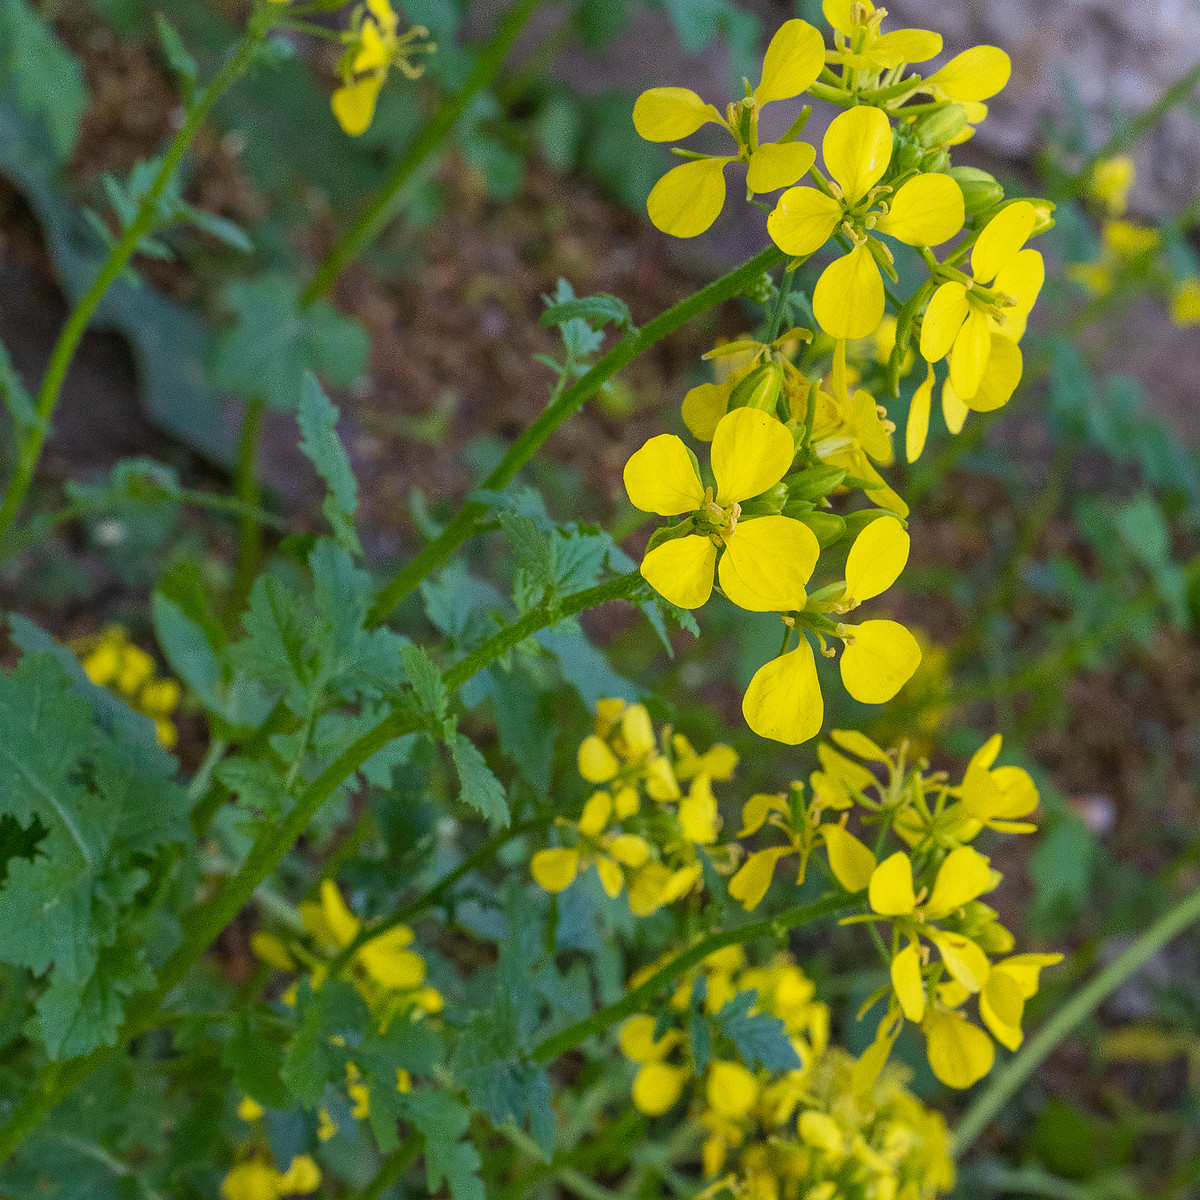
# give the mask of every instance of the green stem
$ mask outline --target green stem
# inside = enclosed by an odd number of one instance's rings
[[[413,1133],[398,1149],[388,1156],[377,1174],[352,1200],[377,1200],[387,1188],[398,1182],[420,1156],[424,1148],[424,1138],[421,1133]]]
[[[422,719],[402,712],[392,714],[354,742],[307,786],[285,818],[260,834],[237,873],[214,895],[200,904],[183,919],[184,940],[160,970],[157,987],[131,1001],[129,1015],[113,1046],[102,1048],[85,1057],[51,1065],[0,1132],[0,1164],[7,1160],[27,1134],[82,1080],[132,1038],[154,1024],[164,1000],[285,857],[322,805],[377,752],[400,737],[423,730]],[[537,631],[608,600],[631,597],[643,585],[639,573],[631,572],[551,604],[541,606],[501,631],[443,674],[442,683],[452,692],[501,655]]]
[[[663,967],[638,987],[627,993],[623,998],[540,1043],[531,1054],[535,1062],[545,1063],[572,1049],[626,1017],[638,1012],[664,988],[712,953],[731,945],[745,943],[767,937],[779,937],[787,930],[811,923],[821,918],[853,907],[865,897],[865,892],[849,896],[844,894],[828,896],[812,904],[796,907],[770,918],[733,929],[718,931],[702,939]]]
[[[492,83],[514,42],[541,0],[520,0],[503,19],[493,39],[480,54],[473,70],[460,91],[440,104],[433,117],[422,129],[376,199],[320,266],[302,296],[302,304],[307,306],[328,293],[344,270],[388,225],[403,202],[408,185],[416,178],[419,170],[430,162],[448,139],[474,97]]]
[[[786,257],[773,245],[733,271],[710,284],[652,320],[637,333],[629,333],[572,386],[564,391],[515,442],[501,462],[480,486],[489,490],[502,490],[549,436],[614,374],[653,345],[699,314],[738,294]],[[439,536],[424,547],[380,592],[367,616],[368,627],[379,626],[415,587],[472,535],[489,508],[483,503],[467,502]]]
[[[241,503],[251,509],[260,507],[260,491],[257,473],[257,455],[266,407],[265,397],[256,396],[246,402],[240,431],[234,480],[236,494]],[[261,562],[263,543],[262,525],[247,514],[239,520],[238,539],[238,556],[226,608],[226,626],[233,627],[245,605]]]
[[[71,313],[54,346],[36,401],[36,418],[18,449],[17,465],[0,506],[0,542],[4,538],[18,512],[34,476],[50,426],[51,419],[76,348],[109,287],[122,275],[141,241],[154,227],[161,197],[178,168],[190,144],[215,102],[248,68],[262,37],[253,31],[246,36],[188,113],[186,120],[172,140],[151,185],[142,198],[136,216],[117,241],[95,280]]]
[[[1012,1060],[989,1078],[987,1085],[959,1121],[955,1132],[953,1149],[956,1156],[964,1154],[1004,1105],[1008,1103],[1041,1062],[1121,984],[1138,970],[1158,951],[1186,928],[1200,920],[1200,887],[1174,905],[1156,921],[1123,953],[1071,998],[1019,1051]]]

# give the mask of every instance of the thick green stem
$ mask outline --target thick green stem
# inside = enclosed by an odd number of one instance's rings
[[[400,1180],[421,1154],[424,1148],[424,1136],[419,1133],[413,1133],[399,1148],[386,1158],[378,1173],[352,1200],[377,1200],[385,1190]]]
[[[441,103],[433,117],[418,135],[376,199],[320,266],[303,294],[302,304],[309,305],[330,291],[344,270],[387,226],[403,203],[407,187],[416,179],[421,168],[431,163],[437,152],[448,139],[474,97],[492,83],[516,39],[541,0],[521,0],[504,17],[493,39],[481,53],[472,72],[459,92]]]
[[[621,999],[544,1041],[534,1049],[532,1056],[535,1061],[545,1063],[572,1049],[626,1017],[641,1011],[662,989],[714,952],[734,944],[742,944],[768,937],[779,937],[787,931],[852,907],[864,898],[864,892],[852,896],[834,895],[808,905],[795,907],[771,918],[711,934],[689,948]]]
[[[648,323],[638,333],[630,333],[573,385],[565,390],[515,442],[501,462],[480,486],[491,491],[503,489],[551,434],[589,399],[616,372],[691,319],[739,293],[784,259],[784,254],[772,245],[732,272],[711,283]],[[439,536],[428,544],[380,591],[368,615],[368,626],[380,626],[403,599],[477,530],[478,524],[489,510],[485,504],[468,501]]]
[[[248,69],[261,38],[256,32],[246,36],[188,113],[186,120],[172,140],[149,189],[142,198],[136,216],[117,241],[95,280],[71,313],[54,346],[36,401],[36,419],[21,441],[17,454],[17,464],[0,506],[0,542],[4,538],[18,512],[31,483],[49,430],[51,419],[76,348],[109,287],[122,275],[144,236],[153,230],[161,197],[178,168],[190,144],[215,102]]]
[[[397,712],[360,737],[308,785],[286,817],[260,834],[238,872],[219,891],[184,917],[184,941],[160,970],[157,987],[135,999],[115,1045],[97,1050],[87,1057],[51,1065],[0,1132],[0,1164],[20,1145],[26,1135],[83,1079],[133,1037],[153,1026],[164,1000],[288,853],[322,805],[376,753],[398,738],[425,728],[421,718]],[[639,574],[634,571],[535,610],[501,631],[443,674],[442,681],[448,691],[454,691],[501,655],[537,631],[608,600],[632,597],[643,584]]]
[[[267,402],[259,396],[246,401],[239,439],[234,481],[237,499],[250,510],[259,509],[261,500],[257,469],[258,448]],[[262,525],[246,512],[239,520],[237,562],[226,608],[226,625],[231,628],[237,621],[247,600],[262,559],[263,534]]]
[[[1147,929],[1131,946],[1069,1000],[1019,1051],[1011,1061],[990,1077],[985,1088],[963,1115],[956,1128],[953,1147],[956,1157],[964,1154],[1005,1104],[1009,1101],[1042,1061],[1118,987],[1144,965],[1154,954],[1185,929],[1200,920],[1200,887],[1173,906]]]

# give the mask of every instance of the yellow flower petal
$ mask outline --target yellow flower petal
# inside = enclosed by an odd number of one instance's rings
[[[756,672],[743,698],[742,710],[748,725],[757,735],[792,745],[802,743],[819,733],[823,719],[824,709],[811,645],[802,633],[800,645],[794,650],[768,662]]]
[[[388,68],[391,60],[391,54],[380,33],[378,25],[374,21],[368,20],[363,23],[361,30],[361,44],[353,63],[353,73],[359,74],[369,71]]]
[[[978,282],[988,285],[1009,261],[1015,257],[1031,234],[1037,218],[1036,210],[1029,201],[1020,200],[1002,209],[984,228],[971,252],[972,273]]]
[[[930,1065],[936,1077],[946,1085],[958,1089],[967,1089],[989,1072],[994,1062],[994,1045],[986,1033],[969,1022],[960,1013],[931,1010],[926,1016],[923,1027],[927,1040],[927,1051]]]
[[[407,950],[398,950],[382,937],[366,943],[358,953],[358,957],[372,978],[386,988],[393,990],[404,991],[415,989],[423,982],[426,972],[426,964],[420,955]]]
[[[1179,328],[1187,328],[1200,324],[1200,279],[1190,276],[1178,284],[1171,294],[1169,309],[1170,320]]]
[[[890,517],[880,517],[866,525],[857,537],[848,555],[845,573],[848,600],[860,602],[878,595],[892,586],[903,570],[909,556],[910,537],[897,519]]]
[[[1005,263],[997,273],[994,285],[996,290],[1007,294],[1017,301],[1015,308],[1005,309],[1003,315],[1006,320],[1011,320],[1014,314],[1025,316],[1031,311],[1043,285],[1045,277],[1044,261],[1040,253],[1032,248],[1026,248],[1021,250]]]
[[[969,846],[960,846],[951,851],[939,869],[931,896],[925,908],[931,918],[938,919],[961,907],[991,888],[991,873],[988,859]]]
[[[913,912],[916,902],[913,884],[912,864],[907,854],[898,850],[875,868],[870,877],[868,899],[871,907],[877,914],[887,916],[907,915]]]
[[[672,1108],[680,1098],[687,1075],[686,1070],[661,1062],[647,1062],[636,1075],[632,1087],[632,1098],[636,1107],[643,1113],[649,1116],[662,1115]]]
[[[971,307],[951,350],[949,376],[957,395],[968,403],[979,390],[990,359],[992,333],[987,313],[979,308]]]
[[[278,1184],[280,1177],[274,1166],[256,1158],[234,1165],[222,1181],[220,1191],[225,1200],[277,1200],[280,1194]]]
[[[697,862],[689,866],[683,867],[671,873],[662,891],[661,904],[669,904],[691,891],[693,887],[703,874],[703,866]]]
[[[635,869],[640,868],[648,861],[650,852],[649,844],[642,837],[632,834],[619,834],[605,847],[613,859],[625,866]]]
[[[758,1097],[758,1085],[752,1073],[741,1063],[717,1060],[710,1065],[706,1085],[706,1096],[710,1107],[720,1115],[732,1120],[740,1119],[750,1111]]]
[[[685,138],[709,122],[721,122],[720,114],[712,104],[706,103],[695,91],[680,87],[660,87],[647,90],[640,95],[634,105],[632,117],[636,132],[645,140],[655,142],[673,141]]]
[[[886,1063],[892,1047],[903,1025],[902,1013],[891,1011],[881,1021],[874,1040],[856,1062],[851,1075],[851,1088],[854,1094],[861,1096],[872,1087]]]
[[[706,776],[698,776],[694,781],[687,796],[680,801],[677,812],[684,838],[694,844],[708,845],[716,841],[718,826],[718,812],[717,803]]]
[[[783,794],[770,794],[756,793],[742,807],[742,827],[736,836],[740,838],[749,836],[761,828],[772,811],[787,815],[789,810]]]
[[[953,435],[957,435],[961,430],[970,410],[955,392],[948,377],[942,387],[941,400],[943,416],[949,432]],[[983,391],[983,384],[979,390]]]
[[[817,78],[825,64],[825,49],[821,32],[803,20],[794,19],[785,22],[773,36],[765,54],[761,80],[754,93],[759,105],[796,96],[807,90]]]
[[[644,704],[629,704],[622,712],[620,720],[622,737],[624,742],[624,754],[627,759],[642,759],[657,747],[651,719]]]
[[[856,730],[835,730],[830,733],[832,740],[844,750],[868,761],[889,762],[888,757],[878,745],[864,734]],[[863,774],[868,776],[860,786],[864,786],[875,778],[862,767]],[[822,763],[827,761],[822,754]],[[847,777],[847,781],[853,783],[853,780]],[[832,768],[827,764],[827,770]],[[845,769],[839,766],[839,770]]]
[[[752,154],[749,162],[746,181],[748,189],[755,193],[764,193],[790,187],[807,172],[815,160],[815,149],[811,146],[802,142],[779,143],[768,142],[760,145]]]
[[[837,115],[825,133],[822,145],[824,160],[829,172],[842,188],[845,203],[856,204],[883,175],[889,163],[893,146],[892,129],[883,110],[868,106],[857,106]]]
[[[747,611],[768,612],[783,612],[803,609],[806,602],[805,587],[819,558],[820,546],[814,533],[800,521],[777,515],[770,515],[740,521],[721,558],[718,570],[721,587],[730,600]]]
[[[717,550],[709,538],[696,535],[688,535],[682,538],[667,541],[651,550],[643,559],[640,570],[646,581],[668,600],[679,607],[692,609],[702,607],[711,595]]]
[[[296,963],[284,942],[277,935],[260,930],[251,935],[250,946],[252,953],[261,961],[280,970],[291,971],[296,970]]]
[[[568,848],[552,848],[542,850],[536,853],[531,860],[531,872],[536,882],[547,892],[556,893],[563,891],[574,881],[579,867],[579,854],[577,850]]]
[[[769,889],[778,862],[794,852],[791,846],[770,847],[751,854],[729,883],[729,894],[736,900],[740,901],[746,911],[751,911],[761,902]]]
[[[970,310],[965,285],[952,281],[941,285],[934,293],[923,317],[919,351],[929,364],[945,357],[949,353]]]
[[[936,945],[950,975],[971,993],[978,993],[986,983],[991,967],[984,952],[975,942],[963,935],[929,927],[925,935]]]
[[[384,76],[382,72],[364,77],[356,82],[344,85],[336,90],[331,97],[331,108],[341,127],[349,136],[360,136],[368,129],[373,118],[378,96],[384,81]]]
[[[959,54],[928,78],[927,83],[943,92],[950,99],[965,103],[985,100],[1001,91],[1007,83],[1011,73],[1011,61],[1004,51],[994,46],[980,45],[969,49]]]
[[[717,484],[716,503],[723,507],[761,494],[780,480],[791,467],[796,452],[792,436],[780,421],[761,410],[742,407],[730,412],[720,421],[714,434],[711,451],[711,465]]]
[[[812,254],[827,242],[843,218],[843,208],[837,201],[812,187],[805,186],[790,188],[780,197],[775,208],[768,216],[768,231],[773,241],[784,253],[795,256]]]
[[[851,37],[856,27],[853,18],[853,10],[855,6],[855,0],[822,0],[822,13],[829,24],[836,30],[846,37]],[[859,6],[866,16],[870,16],[874,11],[874,6],[871,0],[867,0]]]
[[[647,198],[647,212],[654,226],[665,233],[682,238],[695,237],[709,228],[721,212],[726,197],[726,188],[723,171],[730,158],[710,158],[687,162],[667,172],[655,185]]]
[[[624,485],[631,502],[636,508],[664,516],[673,516],[694,511],[703,503],[704,492],[692,458],[682,440],[675,435],[663,434],[650,439],[628,459],[623,472]]]
[[[612,811],[613,804],[611,796],[606,792],[597,790],[586,803],[578,824],[578,829],[580,833],[593,838],[598,837],[607,827]]]
[[[892,959],[890,971],[892,984],[905,1016],[909,1020],[919,1024],[923,1020],[926,1009],[926,1000],[922,976],[922,965],[918,943],[912,941]]]
[[[891,620],[872,620],[849,628],[855,641],[843,651],[840,667],[843,683],[852,697],[863,703],[881,704],[891,699],[915,672],[921,660],[921,651],[917,640],[905,626]]]
[[[647,916],[662,906],[664,893],[671,880],[671,871],[660,862],[649,862],[631,879],[629,893],[629,903],[632,913],[636,916]]]
[[[622,1054],[631,1061],[641,1063],[657,1060],[666,1056],[678,1041],[678,1031],[668,1031],[659,1041],[655,1040],[656,1017],[647,1014],[638,1014],[629,1018],[621,1027],[619,1034],[619,1044]]]
[[[874,64],[880,67],[892,68],[901,64],[923,62],[940,54],[943,47],[943,37],[936,32],[919,29],[904,29],[890,32],[879,37],[871,44],[868,55]]]
[[[595,865],[602,885],[607,895],[611,898],[616,898],[620,893],[624,885],[624,876],[618,864],[609,858],[601,856],[596,859]]]
[[[584,738],[579,747],[577,758],[578,769],[582,777],[589,782],[596,783],[606,782],[616,776],[620,769],[620,764],[606,742],[593,733]]]
[[[963,194],[957,182],[947,174],[930,173],[917,176],[904,184],[895,195],[888,213],[877,222],[875,229],[912,246],[935,246],[952,238],[962,229],[965,218]]]
[[[262,1117],[265,1111],[262,1105],[249,1096],[244,1096],[237,1106],[237,1116],[244,1122],[251,1123]]]
[[[704,383],[690,389],[683,401],[681,414],[685,425],[693,436],[701,441],[711,441],[718,423],[728,410],[731,388],[728,384]]]
[[[1000,967],[991,971],[984,987],[980,993],[979,1004],[980,1016],[995,1039],[1012,1051],[1017,1050],[1023,1039],[1021,1024],[1025,1004],[1025,1000],[1016,981]]]
[[[362,924],[348,909],[337,886],[332,880],[327,879],[322,881],[320,892],[322,914],[328,928],[340,946],[347,946],[358,933]]]
[[[838,881],[848,892],[856,893],[869,887],[877,861],[871,850],[841,825],[826,824],[818,827],[824,839],[831,869]]]
[[[990,335],[990,350],[984,375],[974,395],[965,402],[965,406],[974,411],[990,411],[1002,407],[1010,399],[1021,379],[1023,370],[1023,357],[1019,346],[1008,336],[993,331]]]
[[[910,404],[905,437],[907,462],[913,463],[920,457],[926,440],[931,411],[932,394],[935,378],[933,367],[929,365],[926,378],[917,388]]]
[[[1064,956],[1060,953],[1033,953],[1011,956],[995,964],[993,970],[1002,970],[1015,980],[1024,999],[1031,998],[1038,990],[1040,970],[1044,967],[1054,965],[1062,961]]]
[[[835,338],[851,340],[868,337],[875,331],[883,317],[885,302],[884,289],[880,272],[868,248],[864,245],[837,259],[824,270],[813,292],[813,310],[823,330]],[[850,112],[876,110],[855,109]]]

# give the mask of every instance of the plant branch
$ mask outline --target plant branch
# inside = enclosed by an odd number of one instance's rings
[[[954,1131],[953,1152],[959,1158],[967,1151],[1002,1107],[1008,1103],[1041,1062],[1119,986],[1184,929],[1200,920],[1200,887],[1175,904],[1134,941],[1132,945],[1070,999],[1019,1051],[1003,1068],[991,1075],[985,1088],[963,1115]]]
[[[109,287],[122,275],[142,240],[154,227],[160,199],[178,168],[190,144],[216,101],[248,68],[261,41],[261,34],[251,29],[187,114],[187,119],[171,141],[150,187],[141,199],[136,215],[112,248],[98,275],[71,313],[54,346],[36,401],[36,418],[18,448],[16,467],[0,505],[0,542],[4,537],[18,512],[31,483],[49,430],[52,416],[76,348]]]
[[[737,269],[701,289],[652,320],[638,332],[630,332],[571,387],[567,388],[515,442],[501,462],[480,486],[485,490],[502,490],[543,443],[617,371],[691,319],[719,303],[737,295],[762,274],[785,259],[784,254],[772,245]],[[468,501],[437,538],[427,544],[380,592],[368,614],[368,627],[381,625],[404,598],[478,529],[478,524],[489,508],[483,503]]]

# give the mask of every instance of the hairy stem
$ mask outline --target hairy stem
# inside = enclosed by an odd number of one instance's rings
[[[502,490],[551,434],[589,399],[616,372],[691,319],[737,294],[786,257],[773,245],[738,268],[710,284],[656,317],[636,333],[630,332],[571,387],[567,388],[515,442],[501,462],[480,486],[488,490]],[[368,615],[368,627],[381,625],[400,602],[477,530],[478,524],[488,511],[486,504],[468,501],[437,538],[427,544],[379,593]]]
[[[1118,987],[1179,933],[1200,920],[1200,887],[1175,904],[1134,941],[1131,946],[1072,997],[1019,1051],[1003,1068],[991,1075],[984,1089],[962,1116],[955,1131],[953,1147],[956,1157],[964,1154],[1004,1105],[1008,1103],[1041,1062]]]
[[[142,198],[136,216],[112,248],[100,272],[71,313],[54,346],[36,401],[36,420],[25,433],[18,448],[16,467],[0,505],[0,542],[4,537],[18,512],[30,486],[49,430],[51,419],[76,348],[109,287],[123,274],[143,237],[152,230],[156,220],[159,201],[178,168],[190,144],[218,98],[248,69],[262,36],[254,30],[246,36],[188,113],[186,120],[172,140],[151,185]]]
[[[514,42],[541,0],[521,0],[504,17],[492,40],[479,55],[475,67],[459,92],[441,103],[433,117],[420,132],[376,199],[320,266],[303,294],[302,303],[308,305],[329,292],[346,267],[386,228],[402,204],[408,187],[448,139],[473,98],[492,83]]]
[[[264,397],[256,396],[246,402],[239,439],[234,479],[236,497],[251,510],[260,507],[260,490],[257,472],[258,446],[264,419],[266,404]],[[243,514],[239,521],[237,562],[226,608],[226,624],[228,628],[235,624],[246,602],[261,562],[263,541],[262,525],[249,514]]]

